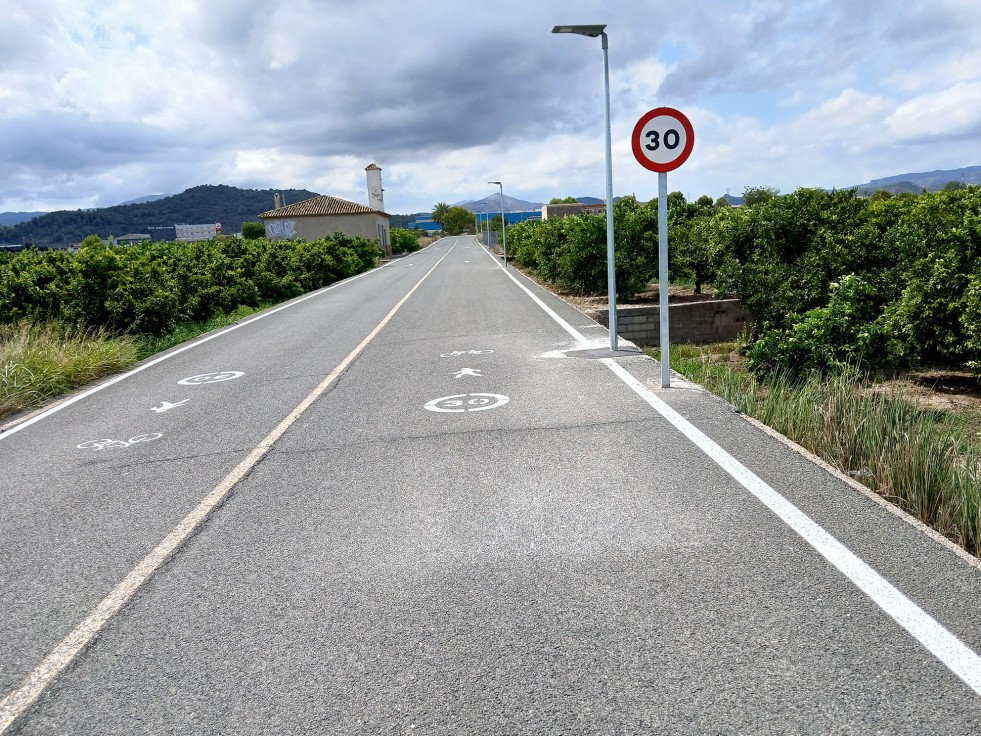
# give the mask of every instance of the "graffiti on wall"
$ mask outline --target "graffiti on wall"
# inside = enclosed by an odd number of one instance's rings
[[[295,220],[278,219],[266,221],[265,225],[266,237],[272,239],[278,238],[285,239],[291,239],[296,237],[296,224]]]

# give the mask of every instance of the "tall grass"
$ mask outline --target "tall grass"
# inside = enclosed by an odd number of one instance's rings
[[[875,390],[860,375],[811,376],[798,382],[780,374],[763,381],[740,369],[720,364],[706,351],[673,348],[672,368],[727,400],[737,409],[771,427],[863,483],[975,555],[981,557],[981,449],[969,426],[954,414],[918,407],[896,394]]]
[[[134,338],[113,336],[102,330],[79,330],[52,322],[40,324],[23,323],[0,326],[0,418],[40,405],[51,398],[133,364],[139,359],[140,351]]]

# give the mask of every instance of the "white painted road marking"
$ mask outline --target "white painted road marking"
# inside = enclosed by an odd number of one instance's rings
[[[443,397],[431,400],[424,405],[425,409],[435,412],[455,413],[481,411],[497,408],[509,403],[509,397],[501,395],[488,393],[470,393]]]
[[[222,371],[192,376],[176,382],[180,385],[190,385],[190,386],[214,383],[222,382],[236,379],[244,375],[244,372],[238,371]]]
[[[975,692],[981,696],[981,657],[820,526],[644,386],[612,358],[603,358],[602,362],[649,405],[802,538]],[[499,265],[506,275],[565,330],[584,346],[592,346],[586,338],[551,309],[510,272]]]
[[[138,443],[150,441],[158,439],[163,436],[161,433],[151,433],[134,436],[127,440],[99,439],[86,441],[77,445],[77,449],[87,449],[98,450],[125,448]]]
[[[175,403],[171,403],[166,401],[162,401],[160,407],[152,407],[151,411],[158,413],[164,413],[173,408],[179,407],[189,402],[189,399],[186,399]]]
[[[284,434],[337,379],[392,319],[411,296],[452,251],[452,246],[442,258],[422,277],[353,351],[234,469],[99,603],[91,613],[68,634],[23,681],[19,686],[0,701],[0,734],[6,731],[68,666],[151,576],[210,515],[226,498],[238,482],[248,475]]]
[[[483,377],[481,373],[481,369],[464,368],[458,371],[453,374],[457,379],[459,379],[465,376]]]

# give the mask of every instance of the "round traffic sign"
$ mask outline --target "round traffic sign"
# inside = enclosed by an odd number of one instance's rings
[[[674,108],[660,107],[645,113],[635,125],[631,139],[633,152],[638,162],[647,169],[657,172],[669,172],[679,167],[688,159],[694,144],[694,133],[691,123],[684,114]]]

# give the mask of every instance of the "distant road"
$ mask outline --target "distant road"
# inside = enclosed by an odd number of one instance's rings
[[[453,238],[184,346],[0,435],[0,734],[560,734],[981,734],[981,571],[980,566],[750,423],[717,398],[681,380],[662,391],[658,364],[629,348],[611,356],[605,329],[488,255],[473,237]]]

